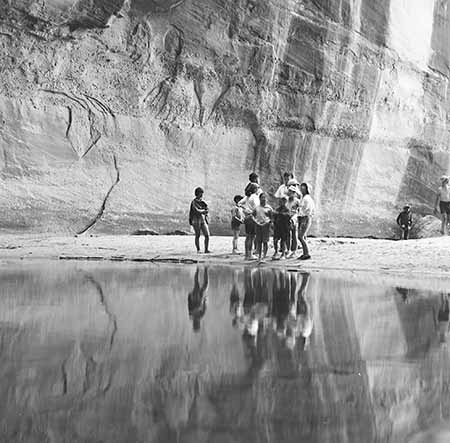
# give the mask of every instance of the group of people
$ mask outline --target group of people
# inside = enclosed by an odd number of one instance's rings
[[[263,261],[267,255],[271,230],[273,234],[273,244],[274,250],[273,259],[283,259],[296,257],[299,242],[303,252],[298,259],[306,260],[311,258],[307,242],[307,235],[311,225],[315,210],[315,206],[307,183],[299,183],[290,172],[285,172],[283,176],[283,182],[272,197],[277,202],[274,210],[268,203],[269,197],[260,187],[258,174],[253,172],[249,176],[249,181],[244,191],[244,196],[238,195],[234,197],[234,205],[231,211],[232,249],[232,254],[238,254],[238,241],[243,224],[245,228],[245,259]],[[195,197],[191,204],[189,214],[189,222],[195,233],[195,247],[200,253],[200,235],[203,234],[205,239],[204,252],[209,253],[209,247],[208,206],[203,199],[204,191],[201,187],[195,189]],[[450,232],[450,177],[442,176],[435,203],[435,213],[441,216],[441,231],[443,235]],[[402,238],[408,240],[413,223],[411,206],[407,204],[398,216],[396,221],[402,231]]]
[[[274,260],[297,257],[298,242],[302,248],[302,253],[298,259],[306,260],[311,258],[307,242],[307,235],[310,228],[315,209],[315,205],[307,183],[299,183],[290,172],[285,172],[283,176],[283,183],[277,190],[273,196],[277,203],[275,210],[268,203],[268,196],[260,187],[258,174],[253,172],[249,176],[249,181],[244,191],[244,196],[238,195],[234,197],[234,205],[231,211],[231,228],[233,236],[232,245],[232,254],[238,254],[238,241],[243,224],[245,229],[245,259],[262,261],[267,257],[271,232],[273,232]],[[204,253],[209,253],[208,205],[203,199],[204,192],[203,188],[195,188],[195,197],[191,203],[189,214],[189,222],[195,233],[195,245],[198,253],[200,250],[200,235],[203,234],[205,239]]]

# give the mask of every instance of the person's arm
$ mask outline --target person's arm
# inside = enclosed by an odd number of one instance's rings
[[[192,203],[193,212],[200,215],[206,214],[208,212],[207,209],[203,209],[199,207],[197,202],[194,200]]]
[[[399,226],[401,225],[401,221],[400,220],[401,216],[401,212],[398,216],[396,221]]]
[[[277,190],[274,195],[274,197],[279,199],[284,196],[283,187],[283,185],[281,185]]]

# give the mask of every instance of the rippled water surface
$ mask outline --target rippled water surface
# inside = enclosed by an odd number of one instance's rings
[[[357,278],[347,281],[324,274],[307,274],[249,268],[170,266],[159,267],[57,262],[48,264],[12,265],[2,267],[0,283],[0,390],[0,440],[10,442],[274,442],[362,442],[441,441],[439,435],[449,435],[445,420],[450,414],[447,294],[380,285]]]

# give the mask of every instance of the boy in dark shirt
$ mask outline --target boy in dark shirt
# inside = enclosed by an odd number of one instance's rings
[[[403,232],[403,239],[407,240],[409,236],[409,234],[412,224],[412,217],[411,208],[409,205],[405,205],[402,212],[401,211],[397,218],[397,223],[401,228]]]
[[[281,258],[285,260],[288,249],[290,235],[291,223],[291,212],[287,206],[287,198],[283,196],[280,200],[280,205],[274,212],[274,243],[275,253],[273,257],[274,259],[278,259],[278,241],[280,241]]]
[[[195,232],[195,245],[198,253],[200,253],[200,236],[202,232],[205,239],[204,247],[205,253],[210,253],[209,248],[209,238],[210,236],[208,224],[208,212],[209,212],[207,203],[203,199],[204,190],[199,187],[194,190],[195,197],[192,201],[190,206],[189,219],[189,223],[193,228]]]

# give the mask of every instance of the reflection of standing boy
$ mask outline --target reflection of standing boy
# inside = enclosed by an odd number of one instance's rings
[[[199,270],[198,266],[195,273],[194,282],[194,287],[188,295],[188,308],[189,316],[193,323],[193,330],[197,333],[200,329],[200,322],[206,311],[206,292],[208,285],[208,269],[204,268],[203,283],[200,287],[199,276]]]

